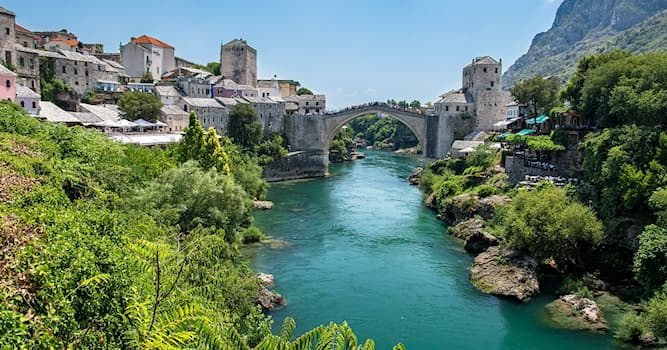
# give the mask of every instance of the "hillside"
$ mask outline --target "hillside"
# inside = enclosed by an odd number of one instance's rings
[[[641,53],[649,51],[665,51],[667,39],[667,0],[565,0],[558,9],[553,25],[548,31],[536,35],[527,53],[520,57],[503,75],[505,87],[512,87],[516,82],[538,75],[555,75],[566,80],[573,74],[577,63],[581,57],[618,49],[628,50],[634,53]]]

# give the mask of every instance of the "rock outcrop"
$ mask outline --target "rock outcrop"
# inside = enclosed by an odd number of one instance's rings
[[[255,201],[253,202],[254,206],[254,209],[257,210],[269,210],[273,208],[273,202],[269,201]]]
[[[283,305],[285,305],[286,301],[281,295],[268,289],[274,285],[274,276],[270,274],[260,273],[257,276],[261,289],[256,298],[256,303],[262,307],[264,311],[268,311],[273,310]]]
[[[465,241],[469,237],[475,233],[483,231],[484,225],[484,221],[478,218],[472,218],[459,223],[453,227],[449,229],[448,233],[455,237]]]
[[[563,296],[551,303],[546,307],[551,320],[556,326],[569,329],[584,330],[608,330],[607,323],[600,308],[595,301],[588,298],[579,296],[575,294],[572,294]]]
[[[494,210],[498,207],[508,205],[510,201],[510,197],[497,195],[481,198],[474,194],[466,193],[448,199],[444,204],[440,217],[452,226],[471,218],[478,216],[485,220],[493,218]]]
[[[498,246],[499,243],[497,238],[489,233],[484,231],[479,230],[474,232],[466,238],[464,245],[464,249],[469,252],[474,254],[478,254],[484,252],[489,248],[494,246]]]
[[[421,175],[424,169],[420,167],[419,167],[415,169],[414,173],[409,176],[407,180],[412,185],[419,185],[421,177]]]
[[[539,75],[546,76],[556,76],[563,80],[568,79],[574,72],[578,61],[585,56],[621,49],[635,53],[642,53],[652,51],[665,52],[665,42],[664,31],[667,21],[667,3],[663,0],[564,0],[558,9],[552,28],[535,36],[527,53],[520,57],[506,72],[503,76],[504,87],[509,88],[519,81]]]
[[[476,257],[470,270],[470,279],[474,286],[483,292],[494,295],[515,299],[523,302],[528,300],[533,296],[539,293],[540,289],[537,277],[537,264],[535,260],[512,250],[505,250],[501,251],[498,247],[491,247],[485,252],[480,254]]]

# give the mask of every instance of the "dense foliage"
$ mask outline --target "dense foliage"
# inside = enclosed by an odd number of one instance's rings
[[[238,104],[230,110],[227,127],[229,137],[237,144],[248,149],[252,149],[257,146],[261,142],[263,134],[263,128],[262,124],[258,122],[258,114],[247,104]]]
[[[159,116],[162,105],[155,94],[138,91],[133,91],[129,92],[125,92],[119,100],[117,105],[121,116],[126,119],[131,120],[143,119],[150,122],[155,122]]]
[[[415,135],[405,124],[398,120],[393,118],[381,118],[374,114],[359,117],[354,119],[338,132],[330,146],[330,152],[343,154],[354,148],[357,143],[365,144],[380,149],[396,150],[418,146],[419,142]]]
[[[558,104],[559,83],[557,79],[549,78],[544,78],[540,75],[516,84],[510,91],[518,103],[525,105],[528,109],[528,115],[534,117],[542,114],[546,114]]]

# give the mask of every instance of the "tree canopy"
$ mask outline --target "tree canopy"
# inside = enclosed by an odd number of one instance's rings
[[[132,120],[143,119],[152,122],[156,121],[159,116],[162,105],[155,94],[138,91],[125,92],[117,103],[121,116],[126,119]]]
[[[558,104],[558,97],[559,87],[558,82],[554,79],[547,79],[537,75],[536,77],[517,83],[510,91],[518,103],[528,106],[529,116],[535,117],[541,114],[545,114]]]
[[[263,128],[262,124],[258,122],[258,114],[247,104],[238,104],[230,110],[227,124],[228,136],[237,144],[249,150],[253,151],[257,145],[261,143],[263,135]]]
[[[296,95],[313,95],[313,92],[310,90],[304,87],[302,87],[298,89],[296,93],[298,94]]]

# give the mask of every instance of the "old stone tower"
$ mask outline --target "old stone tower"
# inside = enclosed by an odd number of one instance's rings
[[[15,28],[15,14],[7,9],[0,7],[0,59],[8,65],[16,65],[15,50],[16,39]]]
[[[246,41],[241,39],[236,39],[224,44],[221,48],[221,73],[225,78],[230,79],[237,83],[256,87],[257,81],[257,53],[255,49],[248,45]]]
[[[494,130],[494,124],[506,118],[506,106],[511,100],[511,93],[502,90],[502,60],[498,61],[489,56],[484,56],[473,59],[471,64],[463,68],[462,87],[472,98],[475,104],[475,113],[477,116],[477,128],[480,130]]]

